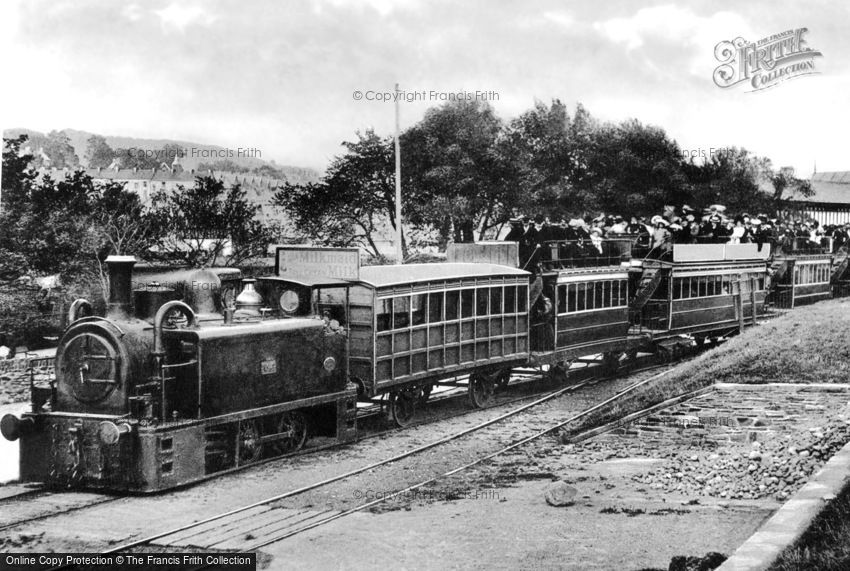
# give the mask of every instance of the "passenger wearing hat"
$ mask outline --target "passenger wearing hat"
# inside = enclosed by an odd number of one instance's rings
[[[622,216],[618,215],[614,217],[612,226],[610,228],[609,232],[613,234],[622,234],[626,233],[627,225]]]
[[[524,230],[522,224],[522,220],[519,218],[511,218],[509,221],[510,229],[507,235],[505,236],[504,241],[508,241],[519,242],[524,234]]]
[[[663,217],[656,215],[651,220],[654,229],[652,233],[652,249],[662,248],[667,244],[669,244],[671,235],[668,229],[669,224]]]
[[[722,222],[721,214],[715,213],[711,215],[707,223],[703,224],[701,228],[700,235],[701,240],[705,242],[722,243],[726,242],[728,235],[728,233]]]
[[[539,242],[539,231],[534,224],[528,224],[520,241],[520,249],[521,267],[533,271],[534,263],[532,259],[535,255]],[[528,217],[523,217],[524,222],[528,221]]]
[[[603,251],[603,230],[598,227],[593,227],[590,231],[590,237],[591,247],[596,250],[592,255],[601,255]]]

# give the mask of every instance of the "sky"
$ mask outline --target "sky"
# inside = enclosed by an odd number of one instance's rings
[[[579,101],[597,118],[615,122],[633,118],[661,127],[687,151],[706,154],[719,147],[738,146],[771,159],[775,167],[793,166],[801,177],[817,171],[850,170],[846,141],[850,126],[850,3],[815,1],[682,2],[584,1],[303,0],[175,1],[119,2],[112,0],[3,1],[0,5],[0,47],[4,79],[0,94],[0,126],[48,130],[70,128],[112,135],[185,140],[235,149],[256,149],[264,159],[322,170],[343,148],[339,145],[369,127],[391,136],[395,123],[394,103],[377,99],[396,84],[418,100],[399,104],[401,129],[413,125],[450,93],[479,93],[508,121],[540,101],[562,100],[572,112]],[[713,80],[716,44],[740,37],[750,42],[803,27],[805,44],[823,55],[813,59],[816,73],[781,82],[770,89],[751,91],[743,84],[721,89]]]

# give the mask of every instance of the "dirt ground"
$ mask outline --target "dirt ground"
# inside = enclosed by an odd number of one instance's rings
[[[733,461],[753,446],[750,431],[762,442],[781,442],[784,448],[804,449],[811,444],[812,427],[831,434],[820,421],[826,415],[838,420],[847,416],[847,394],[834,392],[804,396],[785,390],[765,398],[772,415],[755,425],[738,413],[724,426],[702,426],[703,436],[695,445],[692,430],[667,422],[655,427],[621,431],[578,444],[564,445],[555,437],[546,437],[527,447],[410,495],[260,548],[261,567],[271,569],[451,568],[666,569],[674,555],[703,555],[713,551],[729,554],[782,504],[777,492],[750,499],[738,495],[736,465],[750,473],[748,464]],[[4,529],[0,548],[17,551],[95,551],[197,520],[355,468],[436,439],[504,412],[496,408],[366,441],[335,451],[324,452],[294,460],[277,461],[164,495],[123,498]],[[486,431],[429,452],[276,504],[275,519],[304,510],[337,513],[453,468],[528,435],[614,394],[635,378],[628,378],[566,396]],[[681,476],[682,488],[665,482],[676,479],[683,453],[704,471],[721,464],[730,487],[727,496],[713,495]],[[223,534],[225,541],[215,544],[209,534],[168,544],[162,550],[177,551],[187,546],[218,547],[275,539],[274,532],[264,538],[262,529],[249,535]],[[543,499],[546,488],[561,479],[578,490],[574,506],[552,507]],[[733,417],[715,403],[702,404],[697,414],[689,402],[677,412],[700,418]],[[798,485],[796,473],[785,491],[790,492]],[[57,508],[45,499],[44,514]],[[726,394],[715,401],[742,400]],[[827,460],[824,453],[811,466]],[[7,511],[0,520],[14,517]]]

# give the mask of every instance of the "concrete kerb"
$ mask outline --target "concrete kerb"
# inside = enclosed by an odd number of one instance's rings
[[[825,464],[816,474],[746,541],[717,570],[722,571],[757,571],[767,569],[779,556],[788,547],[798,540],[808,528],[814,519],[827,504],[838,496],[850,478],[850,443],[848,443]]]

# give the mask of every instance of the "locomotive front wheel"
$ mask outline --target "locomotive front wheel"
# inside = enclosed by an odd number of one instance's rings
[[[278,454],[282,454],[299,450],[303,447],[306,442],[308,435],[308,431],[306,419],[300,412],[285,412],[276,418],[274,433],[281,437],[272,444],[274,451]]]
[[[238,460],[240,466],[255,462],[260,458],[262,453],[261,434],[260,426],[257,419],[247,419],[239,422],[237,438]]]
[[[479,373],[474,373],[469,377],[468,388],[468,393],[470,404],[476,408],[484,408],[490,405],[492,401],[495,388],[495,383],[491,378]]]
[[[402,390],[391,392],[389,396],[389,407],[390,419],[394,422],[396,426],[403,428],[409,425],[414,418],[418,396],[418,391]]]

